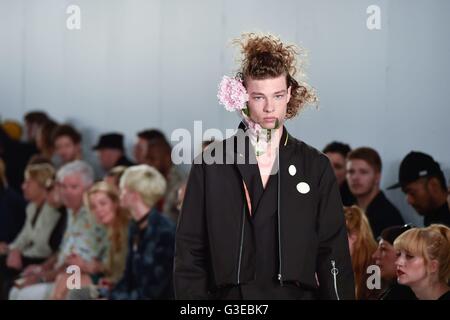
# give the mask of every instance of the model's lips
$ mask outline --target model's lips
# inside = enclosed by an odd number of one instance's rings
[[[275,117],[267,117],[263,118],[264,122],[274,122],[278,119]]]
[[[399,277],[405,274],[405,272],[401,271],[403,270],[397,269],[397,276]]]

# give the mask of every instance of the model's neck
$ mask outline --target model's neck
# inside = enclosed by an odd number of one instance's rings
[[[283,133],[283,126],[281,126],[275,129],[267,129],[272,131],[271,132],[272,138],[270,139],[270,143],[268,144],[268,148],[272,150],[274,150],[279,147],[281,138]]]

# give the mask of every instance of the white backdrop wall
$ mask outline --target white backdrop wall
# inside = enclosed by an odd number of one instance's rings
[[[286,125],[292,134],[319,149],[332,140],[348,142],[352,147],[371,146],[380,152],[384,163],[382,188],[396,181],[399,163],[405,154],[413,149],[430,153],[441,163],[448,178],[450,167],[449,121],[450,81],[450,19],[450,1],[444,0],[278,0],[52,0],[0,0],[0,117],[21,120],[25,111],[43,109],[58,121],[70,122],[83,131],[86,154],[93,162],[96,157],[88,151],[101,132],[123,131],[130,149],[138,130],[154,127],[160,128],[169,136],[176,128],[185,128],[192,132],[194,120],[202,120],[203,129],[216,128],[223,130],[237,127],[237,117],[218,106],[216,95],[218,82],[224,74],[232,74],[236,67],[234,60],[236,52],[229,44],[231,39],[246,31],[272,32],[285,40],[303,45],[309,52],[308,81],[317,88],[320,98],[320,109],[310,108]],[[419,224],[421,220],[406,203],[401,191],[388,191],[388,195],[401,210],[406,220]],[[377,5],[381,11],[381,30],[369,30],[366,25],[369,5]],[[70,5],[77,5],[81,11],[81,30],[69,30],[65,25],[70,15],[66,11]]]

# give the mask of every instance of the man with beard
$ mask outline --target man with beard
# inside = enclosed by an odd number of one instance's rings
[[[445,177],[439,165],[430,155],[420,152],[412,151],[402,160],[399,171],[399,182],[387,189],[393,189],[401,187],[406,196],[407,201],[416,211],[419,215],[424,216],[424,225],[428,226],[432,224],[444,224],[450,227],[450,210],[447,201],[447,189]]]

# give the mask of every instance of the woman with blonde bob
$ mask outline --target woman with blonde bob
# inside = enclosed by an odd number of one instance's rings
[[[119,194],[116,187],[106,182],[102,181],[94,184],[85,194],[85,201],[86,205],[94,216],[98,224],[105,225],[108,233],[109,246],[105,261],[95,261],[83,264],[80,267],[82,274],[81,285],[84,287],[80,290],[70,290],[69,299],[90,299],[99,297],[99,291],[108,291],[118,282],[124,271],[127,252],[127,243],[129,220],[129,215],[128,211],[119,206]],[[57,279],[52,299],[63,299],[67,297],[68,291],[66,284],[69,275],[65,273],[61,273]]]
[[[425,228],[414,228],[404,233],[395,240],[394,246],[397,251],[397,258],[396,262],[398,283],[409,286],[413,291],[419,300],[450,300],[450,288],[448,284],[450,276],[450,229],[446,226],[438,224],[434,224]]]
[[[366,216],[360,208],[356,206],[349,207],[344,207],[344,211],[348,235],[348,239],[353,271],[354,271],[355,285],[355,292],[357,300],[368,299],[372,296],[366,285],[367,275],[367,267],[372,264],[372,255],[377,248],[377,244],[374,238],[370,225]]]

